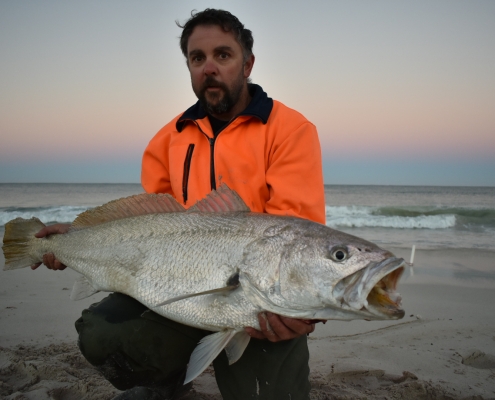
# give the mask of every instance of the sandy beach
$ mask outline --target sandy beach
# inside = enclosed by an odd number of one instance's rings
[[[406,271],[399,286],[406,315],[402,320],[392,322],[332,321],[319,325],[309,338],[312,391],[311,399],[495,399],[495,253],[484,250],[425,250],[417,249],[414,268]],[[0,272],[0,396],[4,399],[110,399],[118,392],[102,378],[81,356],[76,345],[76,334],[73,324],[84,308],[106,295],[99,294],[79,302],[69,301],[70,290],[77,274],[70,270],[54,272],[41,267],[35,271],[28,269]],[[188,399],[221,399],[214,378],[213,371],[210,367],[196,380]],[[409,259],[410,249],[390,249],[400,256]],[[0,261],[3,269],[3,257]]]

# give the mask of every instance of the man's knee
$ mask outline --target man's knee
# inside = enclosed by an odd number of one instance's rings
[[[183,378],[191,354],[197,344],[207,332],[180,324],[163,317],[151,311],[132,298],[119,294],[113,294],[89,307],[75,323],[79,336],[78,344],[82,353],[90,363],[97,367],[110,382],[119,389],[136,386],[145,386],[168,385]]]
[[[107,362],[108,356],[121,353],[122,343],[122,337],[127,333],[121,328],[128,322],[137,319],[142,312],[147,309],[139,303],[130,297],[117,293],[110,295],[98,303],[93,304],[87,309],[83,310],[81,317],[75,323],[75,327],[79,335],[78,342],[79,347],[82,353],[91,364],[96,365],[101,365]]]

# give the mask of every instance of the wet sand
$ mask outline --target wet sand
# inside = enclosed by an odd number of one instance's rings
[[[311,399],[495,399],[495,252],[459,249],[451,250],[425,250],[417,249],[414,267],[406,272],[399,286],[406,315],[402,320],[392,322],[332,321],[319,325],[309,338],[312,391]],[[102,378],[81,356],[76,345],[76,333],[73,325],[83,308],[105,296],[100,294],[78,302],[69,301],[70,290],[77,274],[70,270],[54,272],[41,267],[35,271],[27,269],[0,272],[0,397],[6,399],[110,399],[118,392]],[[214,379],[213,370],[209,368],[194,382],[193,391],[187,399],[221,399]],[[391,249],[399,256],[409,259],[410,249]],[[3,257],[0,263],[3,269]]]

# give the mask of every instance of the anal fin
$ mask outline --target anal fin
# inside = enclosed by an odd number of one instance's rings
[[[70,297],[71,300],[80,300],[88,297],[99,292],[99,290],[94,288],[92,284],[88,280],[86,277],[81,275],[81,276],[77,278],[74,284]]]
[[[189,362],[184,384],[186,384],[192,381],[204,371],[217,356],[227,345],[230,341],[239,331],[231,329],[218,332],[207,336],[202,339],[191,355]]]
[[[238,361],[244,352],[250,340],[250,337],[244,330],[237,333],[230,341],[226,346],[225,349],[228,359],[230,365]]]

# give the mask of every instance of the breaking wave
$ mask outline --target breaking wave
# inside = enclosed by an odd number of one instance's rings
[[[0,208],[0,226],[4,226],[9,221],[19,217],[27,219],[34,217],[39,218],[44,224],[59,223],[70,223],[81,213],[87,210],[90,207],[78,206],[54,206],[52,207],[16,207]]]
[[[491,228],[495,227],[495,210],[489,209],[445,208],[425,208],[377,207],[355,206],[327,206],[326,211],[327,225],[332,227],[349,228],[359,228],[368,227],[404,229],[446,229],[450,228],[469,229],[478,229]]]
[[[478,231],[495,231],[495,209],[485,209],[441,207],[380,207],[358,206],[326,206],[326,217],[328,226],[336,228],[378,228],[401,229],[454,229]],[[4,226],[7,222],[18,217],[27,218],[38,217],[44,224],[61,223],[70,223],[81,213],[87,210],[91,206],[69,206],[28,207],[0,207],[0,227]]]

